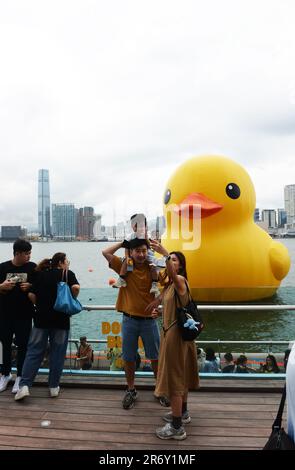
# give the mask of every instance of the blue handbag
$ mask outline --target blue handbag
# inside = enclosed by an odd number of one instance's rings
[[[54,310],[68,314],[70,316],[74,315],[82,311],[83,308],[79,300],[73,297],[71,290],[67,282],[68,274],[67,270],[64,270],[62,274],[62,280],[58,283],[57,288],[57,295],[56,300],[54,306]]]

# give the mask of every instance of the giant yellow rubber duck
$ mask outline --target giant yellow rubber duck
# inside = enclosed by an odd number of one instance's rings
[[[162,238],[163,244],[169,251],[181,251],[186,255],[188,277],[194,298],[201,301],[246,301],[265,298],[274,295],[281,281],[288,273],[290,266],[290,258],[286,247],[272,238],[254,222],[255,199],[255,189],[249,176],[242,166],[227,158],[219,156],[202,156],[189,159],[178,167],[167,183],[164,196],[164,213],[166,220],[166,231]]]

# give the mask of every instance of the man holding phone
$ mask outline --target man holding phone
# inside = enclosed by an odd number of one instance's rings
[[[31,285],[36,264],[30,261],[32,246],[27,240],[17,239],[13,245],[13,260],[0,263],[0,339],[3,349],[3,363],[1,367],[2,376],[0,378],[0,392],[4,391],[12,379],[11,370],[11,351],[13,336],[15,336],[15,343],[17,346],[17,377],[11,393],[17,393],[18,389],[30,334],[32,326],[32,320],[34,311],[33,306],[27,295]]]

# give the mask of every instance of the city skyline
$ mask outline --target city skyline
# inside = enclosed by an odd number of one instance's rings
[[[37,202],[36,172],[40,168],[50,168],[52,202],[70,202],[83,207],[91,204],[109,226],[115,220],[125,220],[135,212],[145,212],[150,218],[162,213],[162,199],[167,181],[176,168],[188,158],[206,154],[224,155],[241,164],[248,172],[256,188],[257,206],[262,208],[283,207],[282,187],[294,183],[295,114],[294,3],[289,0],[280,3],[274,0],[209,2],[172,0],[152,1],[144,6],[134,0],[103,2],[68,0],[52,0],[48,9],[45,2],[16,0],[12,3],[2,1],[0,23],[0,38],[6,46],[0,50],[1,67],[0,86],[0,151],[1,157],[0,218],[1,224],[16,224],[21,217],[23,224],[29,227],[36,224]]]
[[[78,217],[81,210],[89,209],[93,210],[93,216],[95,211],[89,204],[83,208],[80,203],[66,202],[57,202],[50,204],[49,169],[38,169],[38,211],[37,222],[27,226],[23,221],[19,219],[13,224],[6,224],[0,221],[0,226],[15,226],[19,224],[31,232],[39,232],[40,235],[44,237],[49,237],[53,234],[54,236],[53,221],[53,207],[64,205],[67,206],[71,205],[76,212],[75,218],[76,222],[76,236],[79,236]],[[275,212],[275,217],[276,223],[280,226],[279,220],[280,218],[280,211],[285,210],[287,204],[287,207],[292,209],[292,222],[295,222],[295,184],[284,185],[283,192],[284,198],[282,207],[270,208],[256,206],[253,215],[255,221],[263,221],[263,212]],[[109,213],[112,213],[112,222],[102,224],[108,227],[116,226],[119,223],[128,223],[129,217],[127,216],[123,219],[116,219],[116,211],[114,207],[110,207]],[[159,212],[154,214],[150,218],[154,219],[163,214]],[[290,203],[286,202],[286,195],[290,193]],[[95,220],[92,221],[91,231],[93,231]],[[97,218],[98,216],[101,222],[102,215],[97,213]],[[291,224],[291,219],[287,222]],[[126,215],[126,210],[123,211]],[[272,227],[273,223],[269,225]]]

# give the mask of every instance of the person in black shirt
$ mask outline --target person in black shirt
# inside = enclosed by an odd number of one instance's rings
[[[40,262],[36,269],[36,277],[29,294],[30,299],[36,307],[36,312],[34,316],[34,323],[22,372],[22,377],[20,383],[20,389],[16,395],[14,400],[20,400],[29,395],[29,387],[31,387],[35,377],[42,362],[47,347],[48,339],[50,344],[49,355],[49,376],[48,380],[50,393],[51,397],[57,397],[59,393],[59,383],[62,372],[67,348],[70,323],[69,315],[54,310],[54,305],[56,300],[58,283],[62,280],[64,271],[67,271],[67,281],[73,296],[77,297],[79,293],[80,287],[75,275],[72,271],[68,270],[69,262],[66,257],[66,253],[57,253],[50,259],[46,259]]]
[[[29,338],[32,326],[32,319],[34,311],[32,303],[28,300],[28,291],[32,284],[36,264],[30,261],[32,245],[29,242],[18,238],[13,245],[13,257],[12,261],[4,262],[0,264],[0,339],[3,349],[3,362],[1,370],[2,374],[0,381],[0,392],[4,391],[12,379],[11,370],[12,346],[13,336],[15,336],[14,341],[17,347],[17,377],[12,392],[17,393],[23,365],[26,353]]]
[[[234,362],[233,355],[229,352],[228,352],[224,354],[225,363],[223,367],[221,372],[226,373],[233,373],[235,372],[237,367]]]

